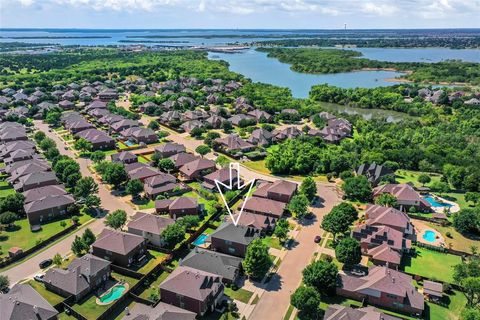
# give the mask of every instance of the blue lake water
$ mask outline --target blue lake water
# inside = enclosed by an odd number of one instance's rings
[[[242,74],[253,81],[266,83],[284,87],[290,88],[294,97],[299,98],[307,98],[310,90],[311,86],[324,83],[345,88],[364,87],[369,88],[396,84],[397,82],[384,80],[399,77],[402,73],[390,71],[366,71],[350,72],[331,74],[306,74],[292,71],[289,64],[281,63],[277,59],[267,57],[266,53],[250,49],[239,53],[209,53],[209,59],[219,59],[227,61],[230,65],[230,70]]]

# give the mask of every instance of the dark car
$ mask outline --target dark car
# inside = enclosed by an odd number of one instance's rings
[[[321,240],[321,236],[317,236],[314,238],[314,242],[316,243],[319,243]]]
[[[43,269],[51,265],[52,263],[52,259],[47,259],[45,260],[44,260],[39,263],[39,267],[42,269]]]

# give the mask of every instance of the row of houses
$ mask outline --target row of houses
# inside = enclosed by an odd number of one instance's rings
[[[6,166],[1,169],[1,172],[6,174],[8,183],[18,192],[22,193],[24,197],[24,209],[32,229],[38,228],[41,224],[59,217],[66,214],[67,208],[75,203],[73,196],[66,191],[63,185],[59,184],[58,180],[49,163],[37,152],[35,143],[28,139],[27,133],[25,127],[21,124],[10,122],[5,122],[0,124],[0,136],[9,137],[5,140],[0,137],[0,160],[4,162]],[[19,140],[11,140],[14,136]]]

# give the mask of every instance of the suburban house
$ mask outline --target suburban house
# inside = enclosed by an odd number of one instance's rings
[[[217,115],[213,115],[205,120],[206,124],[210,126],[215,129],[216,129],[220,128],[224,121],[226,121],[225,118],[222,117]]]
[[[177,188],[179,192],[187,188],[177,182],[175,177],[169,174],[164,173],[160,173],[160,174],[150,177],[144,180],[144,189],[145,195],[154,200],[158,195],[163,194],[174,194]]]
[[[141,162],[134,162],[136,163],[132,163],[125,165],[125,169],[128,175],[130,180],[134,180],[137,179],[142,181],[143,182],[147,179],[154,176],[161,174],[161,173],[158,169]]]
[[[268,182],[260,184],[257,188],[253,194],[254,197],[268,198],[269,199],[282,202],[287,203],[291,200],[297,189],[297,184],[295,183],[280,179],[272,183]]]
[[[224,150],[229,153],[243,152],[247,152],[252,150],[256,147],[255,146],[247,142],[235,134],[231,134],[223,138],[219,138],[215,139],[215,142]]]
[[[362,250],[362,253],[369,258],[369,259],[374,265],[383,266],[388,266],[389,268],[396,269],[400,266],[403,254],[401,251],[395,249],[387,243],[385,242],[370,249]]]
[[[376,198],[382,194],[387,193],[393,195],[397,199],[397,203],[400,207],[400,211],[406,211],[413,207],[415,210],[423,212],[428,212],[432,211],[430,204],[424,199],[421,196],[411,185],[407,184],[386,184],[377,187],[373,189],[373,198]]]
[[[149,243],[153,245],[158,247],[162,247],[164,243],[163,243],[161,235],[164,229],[169,225],[175,222],[173,219],[141,212],[137,212],[131,219],[131,220],[127,225],[128,232],[142,237]]]
[[[350,307],[336,304],[329,305],[329,306],[325,312],[323,319],[326,320],[401,320],[401,318],[395,317],[384,313],[373,307],[367,307],[355,309]]]
[[[0,319],[4,320],[25,320],[29,319],[48,320],[52,320],[57,319],[58,311],[29,284],[15,284],[9,291],[8,293],[0,294]]]
[[[186,132],[191,132],[195,129],[199,128],[203,128],[204,125],[203,122],[202,122],[198,120],[189,120],[191,121],[184,122],[180,127]]]
[[[157,213],[167,213],[175,220],[178,218],[188,215],[199,215],[200,211],[197,198],[185,197],[179,197],[175,199],[155,200],[155,208]]]
[[[114,89],[108,88],[103,91],[98,93],[98,98],[102,101],[107,101],[114,100],[118,99],[118,94],[116,90]]]
[[[129,119],[122,119],[124,120],[117,121],[110,125],[111,129],[118,133],[119,133],[124,130],[133,127],[139,127],[140,125],[140,123],[138,121]]]
[[[233,125],[238,126],[242,120],[254,120],[253,117],[248,116],[244,114],[235,114],[226,121],[228,121],[232,123]]]
[[[67,208],[75,203],[75,200],[72,195],[68,194],[64,194],[60,195],[48,195],[44,197],[24,204],[24,208],[28,219],[31,226],[38,225],[47,221],[55,219],[66,214]]]
[[[230,175],[230,168],[223,168],[204,176],[203,179],[202,187],[209,190],[217,191],[215,180],[222,183],[226,185],[230,185],[230,180],[232,179],[232,186],[234,191],[237,187],[238,177],[238,173],[236,169],[232,169],[232,177]]]
[[[3,159],[3,162],[8,165],[18,161],[26,160],[40,157],[36,152],[34,149],[19,149],[21,150],[16,150],[12,152],[11,152],[9,156]]]
[[[121,320],[142,320],[140,319],[149,320],[195,320],[196,316],[196,313],[162,302],[160,302],[153,306],[151,306],[137,302],[134,307],[130,310],[126,310],[126,314]]]
[[[374,266],[369,269],[368,275],[358,277],[352,275],[340,274],[339,284],[336,291],[338,295],[360,301],[364,301],[370,304],[394,309],[408,314],[421,315],[424,309],[424,298],[422,294],[418,292],[412,283],[412,277],[406,274],[386,267],[378,266]]]
[[[184,266],[179,266],[160,284],[159,288],[162,302],[173,305],[186,310],[202,315],[209,311],[213,311],[223,298],[224,285],[222,283],[220,277],[214,274]]]
[[[151,129],[150,128],[138,127],[130,127],[120,132],[121,137],[125,139],[126,140],[132,141],[138,144],[143,143],[147,144],[154,143],[158,142],[158,137],[156,133]]]
[[[184,165],[179,169],[180,173],[185,180],[191,180],[198,179],[207,174],[213,172],[216,168],[215,161],[205,159],[201,158],[203,159],[198,159],[188,163]]]
[[[264,111],[256,109],[247,113],[247,115],[253,118],[258,122],[262,123],[263,122],[270,122],[272,118],[272,116],[268,113]]]
[[[52,196],[65,195],[68,193],[63,185],[48,185],[48,186],[36,188],[23,192],[24,199],[24,203],[26,204],[33,201],[37,201],[42,199],[48,196]]]
[[[259,214],[252,213],[244,211],[241,215],[237,213],[233,215],[233,220],[229,215],[225,217],[225,221],[228,222],[232,221],[237,221],[237,224],[248,227],[252,227],[261,230],[261,233],[264,234],[269,231],[273,231],[277,220],[278,219],[267,216]]]
[[[166,143],[154,148],[155,149],[155,153],[159,154],[161,158],[166,158],[174,155],[180,153],[185,153],[186,149],[184,145],[175,143]]]
[[[146,242],[143,237],[129,233],[107,229],[103,229],[103,231],[97,236],[97,240],[92,245],[92,254],[96,256],[112,262],[114,264],[124,267],[128,267],[143,258],[146,251]]]
[[[245,204],[241,203],[239,206],[240,209],[244,205],[244,212],[250,212],[250,213],[262,215],[276,219],[282,218],[284,212],[286,208],[286,204],[282,202],[265,198],[253,196],[253,197],[248,198]]]
[[[177,170],[181,167],[188,163],[192,162],[198,159],[200,159],[199,158],[191,153],[181,152],[182,153],[178,153],[169,157],[169,159],[173,161],[174,165]]]
[[[81,257],[75,258],[65,270],[60,268],[52,268],[46,271],[43,282],[48,290],[56,293],[65,298],[71,296],[75,296],[75,301],[79,301],[92,291],[104,285],[110,276],[110,268],[111,262],[95,256],[91,254],[87,254]]]
[[[115,149],[116,144],[114,139],[107,134],[103,131],[95,129],[89,129],[78,132],[75,136],[79,138],[84,138],[92,144],[92,150],[106,150]]]
[[[235,226],[233,223],[226,222],[219,226],[209,237],[211,244],[210,248],[211,250],[240,257],[245,257],[246,251],[249,244],[256,238],[260,236],[260,230],[252,227],[248,227],[240,225]]]
[[[276,129],[271,132],[273,136],[273,140],[276,141],[282,141],[288,138],[289,139],[294,139],[299,136],[303,135],[302,131],[296,127],[292,126],[293,127],[288,127],[280,130]]]
[[[10,184],[14,184],[18,181],[20,177],[33,173],[50,171],[52,169],[49,167],[47,167],[41,164],[37,164],[34,163],[30,164],[26,164],[22,166],[11,172],[10,171],[10,176],[6,179]]]
[[[415,231],[410,219],[407,214],[401,211],[391,207],[385,207],[377,205],[369,204],[365,211],[365,224],[372,226],[379,226],[383,225],[388,226],[401,232],[407,237],[413,237]]]
[[[248,143],[255,145],[264,147],[270,145],[272,142],[273,136],[271,132],[265,129],[261,128],[262,129],[255,129],[247,140]]]
[[[94,126],[86,120],[82,118],[76,118],[78,119],[73,119],[65,121],[64,124],[65,129],[69,130],[72,134],[75,134],[85,130],[92,129],[94,128]]]
[[[360,165],[360,166],[356,168],[356,174],[359,175],[364,175],[372,185],[376,186],[381,180],[384,176],[388,175],[393,174],[393,170],[390,169],[384,166],[376,164],[375,162],[374,162],[370,164],[364,163]]]
[[[19,178],[17,184],[16,182],[13,186],[15,190],[20,192],[22,191],[26,191],[40,187],[51,185],[55,185],[58,184],[57,178],[53,172],[49,171],[45,171],[41,172],[37,172],[25,175]]]
[[[131,152],[127,151],[124,151],[114,154],[111,155],[111,161],[116,163],[129,164],[138,162],[138,157],[134,154]]]
[[[237,257],[200,248],[196,247],[187,254],[187,256],[179,261],[179,266],[185,266],[214,274],[220,277],[224,283],[235,283],[242,271],[242,258]]]

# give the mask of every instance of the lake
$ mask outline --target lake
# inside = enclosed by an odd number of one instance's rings
[[[480,63],[480,49],[460,49],[438,48],[411,48],[413,49],[405,48],[351,48],[350,50],[358,51],[362,53],[364,58],[374,60],[396,62],[429,62],[431,63],[454,59]]]
[[[390,82],[385,80],[401,76],[402,73],[390,71],[366,71],[350,72],[331,74],[306,74],[292,71],[289,64],[281,63],[277,59],[267,57],[267,53],[256,51],[253,48],[239,53],[209,53],[209,59],[218,59],[227,61],[230,65],[230,70],[241,74],[255,82],[260,82],[290,88],[295,98],[307,98],[310,90],[313,85],[326,83],[332,85],[344,88],[364,87],[368,88],[392,85],[398,83],[394,81]]]

